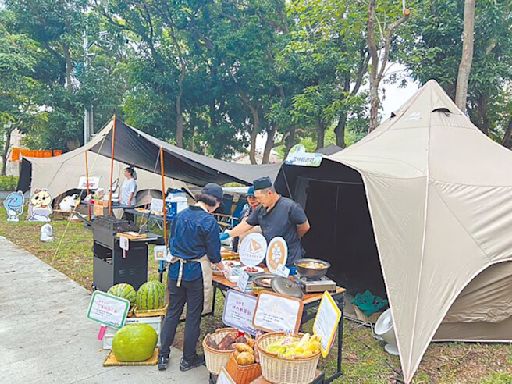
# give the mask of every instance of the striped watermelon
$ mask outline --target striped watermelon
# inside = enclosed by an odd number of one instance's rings
[[[164,284],[160,282],[156,281],[149,281],[141,286],[137,292],[137,297],[136,301],[137,309],[142,310],[150,310],[162,308],[165,306],[165,295],[166,289]]]
[[[137,296],[135,289],[129,284],[125,283],[122,283],[115,285],[110,288],[107,293],[115,296],[123,298],[129,300],[131,305],[133,306],[135,304]]]

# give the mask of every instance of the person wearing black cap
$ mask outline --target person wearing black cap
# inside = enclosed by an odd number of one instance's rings
[[[283,237],[287,244],[288,250],[287,266],[293,266],[294,261],[304,257],[304,252],[300,240],[309,230],[310,226],[308,220],[302,207],[291,199],[280,196],[275,190],[269,177],[264,177],[254,181],[255,196],[261,205],[251,213],[248,218],[231,230],[225,232],[230,236],[235,237],[246,232],[255,226],[259,225],[266,240],[269,242],[276,237]]]
[[[217,184],[209,183],[202,190],[200,194],[196,196],[197,205],[191,206],[179,213],[171,226],[170,250],[172,257],[168,275],[169,303],[160,338],[161,344],[158,362],[158,370],[165,370],[168,366],[170,347],[174,340],[176,330],[186,302],[187,306],[183,351],[183,356],[180,363],[180,371],[186,371],[204,364],[204,355],[196,354],[196,347],[200,332],[201,315],[204,308],[208,308],[205,303],[212,300],[212,274],[211,263],[217,264],[218,268],[222,269],[220,249],[219,227],[212,213],[220,206],[223,196],[222,188]]]

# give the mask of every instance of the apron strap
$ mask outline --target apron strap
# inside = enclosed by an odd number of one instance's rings
[[[176,257],[173,256],[171,259],[170,264],[175,264],[173,263],[179,262],[180,264],[177,282],[176,285],[177,287],[181,287],[181,284],[183,276],[183,265],[189,262],[199,262],[200,259],[184,259]]]

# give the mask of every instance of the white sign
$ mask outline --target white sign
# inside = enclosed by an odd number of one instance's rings
[[[257,299],[255,296],[249,295],[233,290],[229,290],[226,295],[222,319],[224,324],[238,329],[254,336],[257,333],[252,324],[254,315],[255,308],[257,303]]]
[[[163,212],[163,199],[153,198],[151,199],[150,210],[152,212]]]
[[[341,317],[341,311],[330,294],[326,291],[323,295],[315,320],[313,327],[313,332],[321,337],[321,344],[322,356],[325,358],[328,354],[331,347],[332,346]]]
[[[79,181],[78,187],[76,188],[85,190],[87,189],[91,190],[95,190],[99,188],[99,185],[100,177],[94,176],[89,176],[88,178],[85,176],[80,176]]]
[[[239,252],[240,260],[244,265],[251,266],[255,266],[261,263],[265,257],[267,249],[267,243],[264,237],[259,233],[249,233],[242,241],[239,247]]]
[[[279,265],[275,273],[276,274],[279,276],[285,277],[286,278],[288,277],[290,273],[290,269],[283,265]]]
[[[290,165],[312,167],[316,167],[320,166],[322,159],[322,155],[319,153],[310,153],[306,152],[304,146],[300,144],[296,144],[290,151],[288,155],[285,160],[285,164]]]
[[[236,384],[224,367],[223,367],[220,372],[217,379],[216,384]]]
[[[259,295],[253,321],[254,327],[269,332],[279,332],[296,333],[300,325],[303,308],[303,304],[301,300],[289,297],[282,296],[272,293],[266,293],[264,292]]]
[[[249,274],[245,271],[242,270],[240,276],[238,280],[237,285],[242,292],[245,292],[246,289],[248,284],[249,278]]]
[[[158,245],[154,247],[154,251],[155,261],[165,261],[170,262],[172,258],[168,249],[165,245]]]
[[[278,274],[278,271],[282,271],[282,267],[286,265],[288,250],[286,242],[282,237],[276,237],[271,240],[266,253],[266,263],[268,268],[270,272]]]
[[[120,328],[124,326],[130,306],[130,302],[128,300],[105,293],[101,291],[94,291],[91,298],[87,312],[87,317],[92,320],[105,325],[115,328]]]

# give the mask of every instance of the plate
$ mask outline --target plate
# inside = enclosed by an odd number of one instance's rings
[[[244,266],[243,265],[242,270],[246,272],[250,275],[253,275],[258,274],[264,272],[264,269],[260,267],[256,266]]]
[[[272,279],[276,276],[272,274],[262,274],[257,276],[253,279],[253,284],[260,287],[267,288],[272,288]]]

